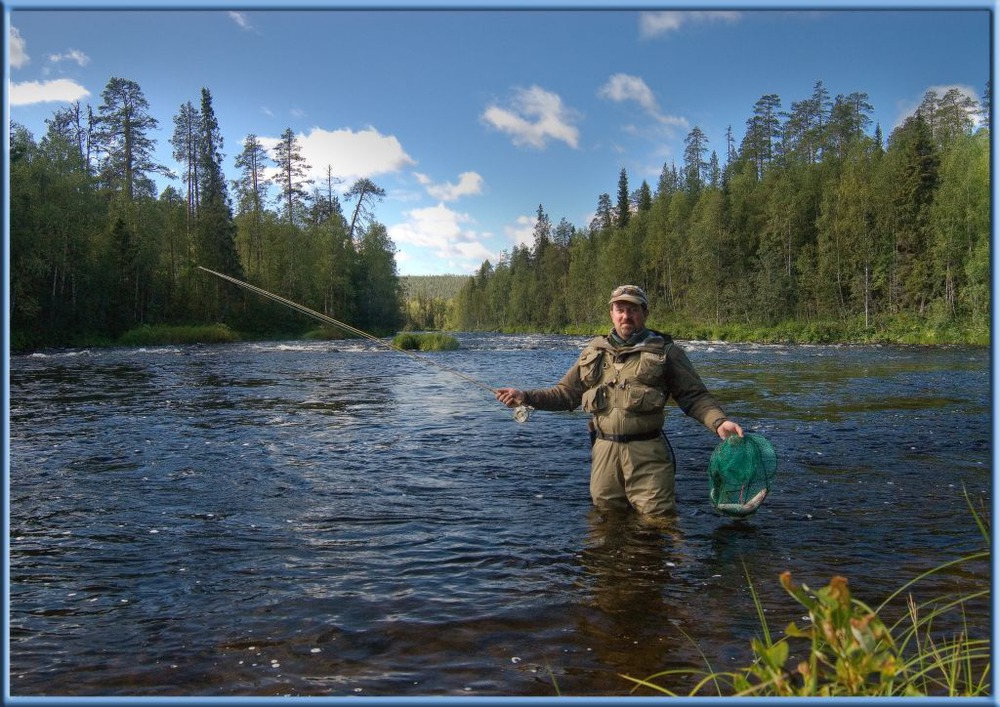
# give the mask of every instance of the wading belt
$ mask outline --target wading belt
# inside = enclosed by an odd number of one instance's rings
[[[637,441],[647,441],[659,438],[662,434],[661,430],[653,430],[643,433],[628,435],[605,434],[594,426],[592,422],[589,424],[590,428],[591,447],[597,439],[619,443],[625,443]]]

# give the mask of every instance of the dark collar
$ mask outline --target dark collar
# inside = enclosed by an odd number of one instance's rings
[[[613,327],[608,338],[614,346],[619,347],[635,346],[645,340],[651,333],[648,328],[644,328],[636,332],[626,340],[621,337]]]

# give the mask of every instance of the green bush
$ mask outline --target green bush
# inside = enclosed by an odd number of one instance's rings
[[[214,343],[231,343],[239,340],[239,336],[226,325],[221,324],[190,326],[147,325],[128,331],[119,338],[118,344],[128,346],[139,346],[175,344]]]
[[[392,342],[393,347],[403,350],[438,351],[454,350],[459,348],[459,341],[454,337],[440,333],[419,333],[405,332],[397,335]]]

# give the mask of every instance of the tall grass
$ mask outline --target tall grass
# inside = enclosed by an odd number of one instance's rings
[[[986,561],[990,557],[988,525],[966,495],[967,502],[987,547],[931,570],[911,580],[873,609],[851,595],[846,578],[834,576],[827,586],[814,591],[804,584],[794,584],[790,571],[782,574],[779,581],[787,593],[809,612],[806,625],[788,624],[781,639],[772,639],[760,601],[744,568],[764,637],[752,639],[753,664],[739,671],[715,672],[702,652],[708,670],[679,669],[661,672],[642,679],[622,675],[637,688],[644,687],[665,695],[680,696],[661,684],[666,678],[695,678],[687,696],[854,697],[988,697],[991,693],[990,667],[991,649],[989,639],[970,636],[964,609],[969,602],[987,597],[990,590],[970,591],[919,604],[908,592],[924,578],[961,564]],[[906,614],[893,624],[885,624],[880,615],[891,602],[907,592]],[[936,620],[955,611],[961,616],[962,631],[949,637],[934,628]],[[792,642],[806,641],[805,649],[795,648],[807,657],[790,666]]]

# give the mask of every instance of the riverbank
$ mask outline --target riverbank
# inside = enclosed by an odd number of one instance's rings
[[[750,325],[737,323],[715,324],[657,317],[654,311],[648,322],[648,327],[670,333],[674,338],[682,340],[723,341],[734,343],[791,344],[927,345],[932,346],[946,345],[989,346],[991,342],[990,331],[988,324],[979,326],[963,322],[938,322],[910,317],[898,317],[881,322],[876,326],[865,326],[864,321],[792,321],[769,325]],[[575,327],[563,332],[568,334],[585,335],[595,330],[594,324],[586,327]]]
[[[954,345],[988,347],[992,343],[989,325],[976,325],[963,322],[937,322],[909,317],[898,317],[867,328],[863,322],[837,321],[785,322],[773,325],[714,324],[657,317],[655,311],[647,324],[652,328],[667,332],[678,340],[723,341],[734,343],[792,344],[914,345],[933,346]],[[131,330],[117,339],[95,336],[77,337],[55,348],[103,348],[117,346],[142,346],[229,343],[240,341],[263,341],[297,339],[342,338],[342,334],[328,329],[298,332],[259,334],[237,331],[224,324],[186,326],[164,325],[148,325]],[[587,336],[606,331],[608,324],[590,323],[566,328],[558,332],[544,332],[580,336]],[[11,337],[11,351],[16,354],[49,347],[32,345],[28,336],[15,331]],[[514,328],[498,333],[513,334],[532,334],[537,332]]]

